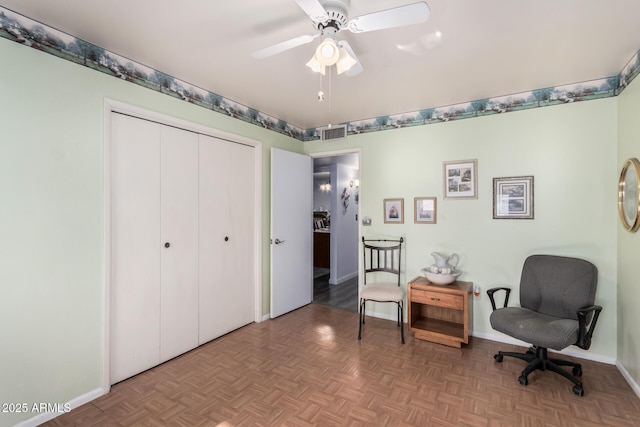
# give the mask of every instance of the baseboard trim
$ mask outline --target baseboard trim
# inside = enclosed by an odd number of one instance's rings
[[[365,313],[366,316],[374,317],[387,320],[397,321],[397,315],[393,314],[379,313],[367,310]],[[405,326],[409,327],[406,324],[406,318],[405,320]]]
[[[567,349],[560,351],[549,349],[550,352],[562,354],[587,360],[599,362],[612,365],[616,365],[616,359],[614,358],[594,353],[595,352],[586,351],[576,348],[567,348]],[[522,341],[503,335],[491,333],[482,333],[474,332],[470,334],[476,337],[498,342],[515,345],[527,348],[531,345]]]
[[[640,399],[640,387],[629,373],[619,361],[616,361],[616,366],[623,376],[632,389],[636,394]]]
[[[343,276],[336,280],[331,279],[330,277],[329,284],[332,285],[338,285],[346,281],[358,276],[358,272],[356,271],[354,272]]]
[[[15,425],[15,427],[35,427],[53,419],[64,413],[74,409],[92,401],[97,398],[105,394],[104,389],[101,387],[83,394],[75,398],[64,404],[57,405],[63,412],[42,412],[29,419],[20,422]]]

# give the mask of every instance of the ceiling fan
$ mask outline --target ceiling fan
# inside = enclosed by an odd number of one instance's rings
[[[346,28],[353,33],[369,32],[422,23],[429,18],[430,10],[426,2],[422,1],[410,4],[372,13],[349,19],[350,0],[294,0],[298,5],[311,19],[318,32],[312,35],[302,35],[265,48],[254,52],[252,56],[259,59],[266,58],[296,47],[309,43],[319,37],[322,39],[313,56],[306,65],[314,71],[324,75],[326,67],[336,65],[338,75],[344,73],[348,76],[354,76],[363,71],[363,67],[349,44],[346,40],[338,40],[336,34]]]

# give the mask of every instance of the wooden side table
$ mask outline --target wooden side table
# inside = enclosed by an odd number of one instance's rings
[[[469,328],[472,318],[472,294],[473,282],[457,281],[448,285],[435,285],[424,277],[417,277],[408,283],[408,311],[409,329],[414,332],[416,338],[430,341],[454,347],[461,348],[462,344],[469,344]]]

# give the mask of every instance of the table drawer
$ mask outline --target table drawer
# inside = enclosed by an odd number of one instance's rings
[[[454,295],[424,290],[412,289],[411,292],[411,302],[415,302],[435,306],[463,310],[463,297],[459,295]]]

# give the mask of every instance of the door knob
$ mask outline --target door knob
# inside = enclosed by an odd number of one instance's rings
[[[224,241],[229,241],[229,237],[227,236],[225,236]]]
[[[170,246],[170,244],[171,243],[167,242],[164,244],[165,248],[169,248]]]
[[[281,244],[285,242],[284,240],[279,240],[281,239],[276,238],[274,243],[277,244],[275,245]]]

